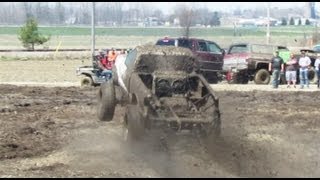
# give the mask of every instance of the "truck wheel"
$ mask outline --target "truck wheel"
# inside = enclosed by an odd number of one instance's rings
[[[113,118],[114,113],[116,104],[115,92],[115,88],[113,82],[114,81],[108,81],[101,84],[98,94],[98,116],[99,120],[104,121],[111,121]]]
[[[124,126],[125,126],[124,131],[124,137],[126,141],[131,142],[138,141],[142,139],[145,133],[145,128],[143,118],[139,110],[137,105],[127,105],[127,109],[126,110]]]
[[[254,78],[254,82],[257,84],[269,84],[271,78],[269,73],[268,71],[264,69],[261,69],[257,71]]]
[[[93,81],[91,77],[83,75],[80,82],[81,83],[81,87],[88,87],[93,86]]]
[[[317,76],[316,71],[313,67],[309,69],[308,72],[308,77],[310,84],[316,84],[318,79]]]

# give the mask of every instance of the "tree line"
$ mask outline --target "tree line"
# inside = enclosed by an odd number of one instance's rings
[[[37,21],[39,25],[64,25],[68,24],[81,25],[91,25],[91,14],[92,6],[91,2],[81,2],[71,5],[67,2],[0,2],[0,24],[5,25],[21,25],[26,23],[27,19],[33,18]],[[173,14],[164,14],[159,6],[151,8],[144,4],[138,3],[110,2],[96,2],[95,17],[96,15],[96,23],[108,26],[137,25],[137,22],[144,22],[147,17],[157,17],[159,25],[165,22],[175,23],[175,19],[179,19],[179,22],[183,24],[189,18],[181,15],[181,10],[186,9],[186,5],[175,5]],[[219,26],[221,13],[212,11],[211,12],[208,8],[204,7],[196,9],[192,8],[192,17],[189,22],[191,27],[197,24],[205,25]],[[129,6],[125,10],[124,5]]]
[[[282,26],[291,25],[296,25],[295,21],[294,20],[292,16],[289,21],[288,23],[286,18],[282,18],[281,20],[281,24]],[[306,25],[311,25],[311,23],[309,19],[306,19],[305,24]],[[297,26],[298,25],[302,25],[302,21],[301,18],[299,18]]]

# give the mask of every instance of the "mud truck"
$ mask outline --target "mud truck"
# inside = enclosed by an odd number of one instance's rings
[[[271,79],[271,74],[268,70],[268,66],[271,61],[274,52],[277,50],[279,51],[279,55],[286,54],[286,57],[281,57],[286,61],[289,57],[290,52],[288,48],[283,46],[259,44],[241,43],[231,45],[224,58],[224,62],[223,71],[225,72],[226,80],[230,83],[243,84],[247,84],[248,82],[253,80],[257,84],[269,84]],[[316,83],[317,79],[316,73],[314,68],[314,64],[316,57],[316,53],[312,50],[306,49],[302,49],[299,51],[306,51],[312,62],[309,70],[308,77],[311,83]],[[285,76],[283,73],[280,78],[280,83],[282,84],[286,83]],[[299,59],[301,52],[293,54],[298,59]],[[299,82],[299,69],[297,72],[297,82]]]
[[[100,121],[109,121],[113,120],[115,108],[117,104],[123,104],[126,108],[124,120],[125,139],[132,142],[132,140],[140,140],[155,128],[167,128],[179,132],[183,130],[189,130],[198,132],[205,137],[214,137],[220,134],[221,124],[219,106],[219,100],[208,83],[202,75],[196,73],[195,65],[195,57],[189,49],[180,47],[148,45],[149,46],[139,46],[134,49],[127,55],[120,56],[117,60],[113,69],[113,81],[104,82],[100,87],[97,98],[98,100],[97,114]]]
[[[201,73],[206,79],[209,83],[211,83],[215,84],[222,80],[222,76],[223,77],[221,73],[223,65],[223,59],[225,54],[225,50],[221,48],[218,44],[212,41],[204,40],[205,39],[189,38],[182,37],[176,38],[172,38],[164,37],[166,38],[159,39],[156,43],[156,45],[167,46],[175,46],[180,47],[189,48],[197,58],[197,62],[196,62],[199,67],[199,73]]]

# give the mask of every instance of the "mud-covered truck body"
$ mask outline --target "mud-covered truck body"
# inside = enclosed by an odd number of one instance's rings
[[[184,130],[197,130],[206,136],[213,135],[219,135],[221,122],[220,121],[219,101],[211,87],[202,75],[195,73],[195,56],[189,49],[185,48],[170,46],[153,46],[138,46],[127,55],[119,58],[113,69],[114,76],[112,81],[108,81],[102,84],[99,90],[98,97],[98,116],[101,121],[112,121],[116,104],[122,102],[126,108],[124,123],[126,131],[127,139],[140,139],[153,128],[168,127],[177,131]],[[115,98],[120,96],[120,100]]]
[[[191,50],[196,57],[196,63],[198,67],[199,73],[201,73],[206,79],[209,83],[218,83],[222,76],[221,74],[223,65],[223,60],[225,52],[225,50],[221,48],[218,44],[212,41],[202,39],[192,38],[187,38],[183,37],[177,38],[172,38],[164,37],[166,38],[159,39],[156,43],[156,45],[165,46],[174,46],[188,48]]]
[[[245,84],[253,80],[257,84],[268,84],[271,78],[270,75],[272,75],[268,71],[268,66],[272,58],[275,51],[289,53],[289,49],[287,47],[281,46],[261,44],[242,43],[238,43],[230,46],[224,58],[223,71],[226,73],[227,79],[230,82],[236,83]]]

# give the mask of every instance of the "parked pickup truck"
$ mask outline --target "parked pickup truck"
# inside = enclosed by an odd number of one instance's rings
[[[228,81],[235,83],[245,84],[253,80],[257,84],[268,84],[271,78],[270,73],[268,70],[268,66],[273,56],[273,53],[278,50],[281,53],[286,53],[286,54],[290,53],[288,48],[283,46],[269,45],[264,44],[242,43],[238,43],[230,46],[224,58],[224,62],[223,69],[227,74],[226,76]],[[230,72],[232,72],[232,76],[230,78]]]

